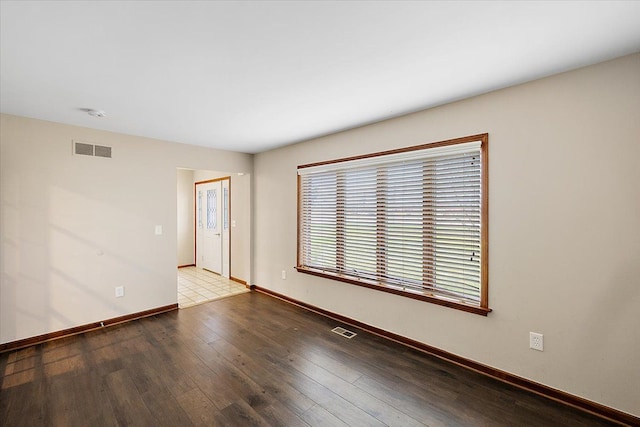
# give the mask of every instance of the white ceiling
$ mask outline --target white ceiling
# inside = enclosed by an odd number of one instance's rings
[[[499,2],[299,1],[270,2],[70,1],[17,2],[1,0],[0,108],[5,113],[191,144],[254,153],[423,109],[597,62],[640,51],[640,1]],[[82,109],[103,109],[108,115],[103,118],[90,117]]]

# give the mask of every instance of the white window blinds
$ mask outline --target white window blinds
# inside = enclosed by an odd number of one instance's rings
[[[486,306],[486,295],[483,291],[483,250],[482,246],[483,220],[483,162],[482,140],[476,140],[431,148],[411,149],[398,153],[375,155],[355,160],[336,161],[320,165],[299,167],[299,188],[300,192],[298,268],[360,284],[401,293],[432,297],[473,306]]]

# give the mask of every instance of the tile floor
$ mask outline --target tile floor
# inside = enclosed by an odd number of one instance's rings
[[[250,291],[245,285],[232,281],[224,277],[196,267],[185,267],[178,269],[178,303],[180,308],[184,308],[189,307],[213,300]]]

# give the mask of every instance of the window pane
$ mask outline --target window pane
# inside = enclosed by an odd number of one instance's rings
[[[303,234],[303,257],[305,266],[331,271],[336,271],[336,224],[337,220],[336,179],[335,173],[324,175],[310,176],[302,180],[302,185],[305,196],[303,202],[303,216],[302,220]]]
[[[377,204],[376,195],[376,170],[372,169],[348,171],[343,174],[344,184],[342,201],[343,213],[344,262],[343,271],[348,274],[354,274],[359,277],[376,278],[376,208]]]
[[[202,203],[202,190],[198,191],[198,204],[197,202],[198,208],[198,214],[197,212],[198,220],[198,227],[201,228],[203,227],[202,216],[202,208],[203,210]]]
[[[422,162],[412,162],[393,165],[387,168],[385,178],[385,219],[387,242],[386,252],[387,256],[386,276],[390,283],[407,286],[417,289],[422,289],[423,261],[423,191],[422,187],[423,167]]]
[[[225,187],[223,190],[223,224],[224,230],[228,230],[228,219],[229,215],[228,204],[229,200],[228,195],[228,188]]]
[[[441,291],[479,302],[480,280],[480,173],[478,156],[454,156],[441,159],[432,167],[434,192],[428,203],[433,203],[436,212],[433,238],[435,242],[433,265],[436,287]]]
[[[217,229],[217,192],[215,189],[207,190],[207,229]]]

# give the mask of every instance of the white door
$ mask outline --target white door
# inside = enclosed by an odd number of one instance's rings
[[[219,274],[223,273],[222,264],[223,241],[222,236],[222,206],[223,198],[221,181],[206,183],[196,185],[196,207],[197,211],[196,226],[196,266]]]
[[[230,198],[230,179],[226,179],[221,181],[222,185],[222,276],[229,278],[230,276]]]

